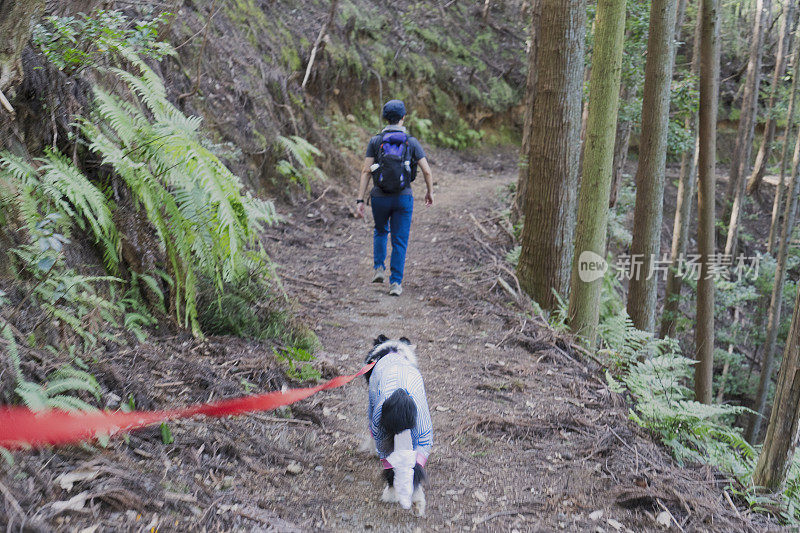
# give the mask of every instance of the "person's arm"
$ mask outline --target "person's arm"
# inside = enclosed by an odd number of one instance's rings
[[[430,167],[428,163],[427,158],[424,157],[418,161],[419,166],[423,173],[424,178],[427,190],[425,198],[425,203],[429,206],[433,205],[434,201],[433,187],[432,180],[432,173]]]
[[[360,176],[359,187],[357,191],[356,199],[365,201],[368,190],[371,175],[370,168],[374,161],[374,157],[366,157],[362,169]],[[364,217],[365,207],[365,202],[359,202],[358,201],[356,211],[358,219]]]

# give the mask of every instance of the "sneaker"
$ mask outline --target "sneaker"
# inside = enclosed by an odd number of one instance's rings
[[[392,283],[388,294],[394,296],[400,296],[402,293],[402,288],[400,284],[401,283]]]
[[[385,280],[385,269],[381,268],[378,268],[374,270],[374,275],[372,279],[373,284],[374,283],[383,283]]]

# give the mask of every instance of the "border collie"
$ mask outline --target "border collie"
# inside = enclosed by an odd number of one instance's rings
[[[374,346],[365,359],[365,364],[375,361],[375,366],[365,375],[369,390],[368,421],[375,448],[382,463],[384,476],[387,484],[380,499],[385,502],[398,502],[405,509],[412,508],[420,516],[424,516],[426,503],[422,483],[426,478],[424,467],[432,446],[432,424],[422,377],[419,371],[415,348],[407,338],[403,337],[396,341],[381,335],[374,341]]]

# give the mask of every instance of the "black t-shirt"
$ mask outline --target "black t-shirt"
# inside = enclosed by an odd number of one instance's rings
[[[387,126],[381,133],[372,137],[369,142],[366,151],[366,157],[376,158],[380,148],[381,137],[384,132],[399,131],[406,131],[404,127],[398,126]],[[427,156],[418,140],[412,136],[408,136],[408,141],[411,159],[411,165],[415,174],[417,164],[419,160]],[[410,182],[407,187],[395,194],[388,194],[384,192],[378,187],[372,187],[371,196],[381,197],[399,195],[412,195]]]

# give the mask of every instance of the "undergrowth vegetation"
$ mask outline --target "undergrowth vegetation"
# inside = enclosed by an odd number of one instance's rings
[[[597,360],[603,363],[609,388],[625,397],[630,404],[629,419],[652,433],[670,452],[680,465],[710,464],[729,477],[728,490],[757,511],[778,515],[785,523],[797,525],[800,521],[800,461],[795,455],[783,491],[775,494],[767,493],[753,485],[752,479],[760,449],[744,439],[741,420],[753,411],[740,405],[752,394],[757,380],[748,371],[747,357],[742,347],[749,343],[763,343],[764,332],[743,326],[743,320],[730,321],[730,310],[739,308],[742,314],[764,294],[769,294],[774,281],[776,262],[770,255],[759,256],[751,263],[734,266],[724,279],[717,281],[717,329],[720,342],[729,346],[729,350],[718,349],[715,357],[724,364],[723,372],[715,376],[716,403],[709,405],[695,401],[693,386],[695,360],[686,356],[679,339],[661,338],[635,328],[626,311],[623,288],[614,263],[614,255],[610,252],[606,260],[610,267],[603,278],[600,306],[599,345],[596,351]],[[634,196],[632,185],[626,184],[621,189],[618,203],[609,213],[608,241],[610,250],[627,250],[630,244],[629,218]],[[561,305],[551,313],[546,313],[531,299],[534,312],[546,318],[551,328],[568,335],[567,302],[556,296]],[[788,280],[783,296],[786,307],[791,308],[797,282]],[[686,278],[683,299],[693,299],[697,283]],[[519,259],[520,246],[513,246],[504,258],[514,266]],[[691,313],[680,321],[678,330],[683,333],[692,325]],[[788,259],[789,268],[795,268],[800,261],[795,250]],[[784,316],[780,334],[785,337],[791,318]],[[766,316],[750,317],[756,322],[766,323]]]
[[[631,405],[629,417],[633,422],[650,431],[668,448],[679,464],[702,463],[712,465],[730,477],[728,489],[748,503],[755,510],[776,513],[787,523],[800,524],[800,493],[800,461],[794,460],[780,501],[773,495],[765,495],[751,483],[759,449],[746,441],[741,428],[734,425],[738,416],[752,411],[742,406],[726,403],[705,404],[695,401],[692,387],[694,360],[684,355],[677,340],[670,338],[659,339],[650,333],[636,329],[626,313],[619,283],[610,269],[604,278],[599,332],[600,340],[597,356],[606,366],[606,376],[610,389],[626,396]],[[558,330],[567,331],[565,324],[567,310],[565,303],[550,317],[551,325]]]
[[[13,245],[1,251],[4,277],[0,281],[0,352],[6,353],[11,381],[0,379],[0,393],[10,403],[9,389],[29,408],[93,409],[92,403],[100,400],[101,389],[91,373],[92,362],[103,345],[143,341],[155,329],[170,330],[166,317],[173,316],[175,326],[190,329],[194,335],[227,334],[265,340],[276,339],[289,356],[291,378],[316,380],[318,373],[305,367],[319,343],[312,331],[293,322],[271,263],[257,237],[263,226],[280,221],[272,202],[253,197],[215,153],[215,147],[203,133],[200,118],[186,115],[170,102],[163,81],[142,58],[157,60],[174,52],[168,44],[157,40],[157,30],[170,16],[133,22],[117,11],[100,11],[78,17],[50,17],[36,28],[34,42],[52,65],[72,77],[89,68],[94,74],[88,111],[74,119],[76,135],[70,139],[71,156],[51,146],[36,157],[20,152],[0,152],[0,224]],[[303,138],[279,138],[287,154],[278,171],[308,190],[311,180],[325,178],[313,162],[320,152]],[[44,352],[54,355],[42,384],[29,377]],[[74,259],[85,242],[101,259],[95,266]]]

